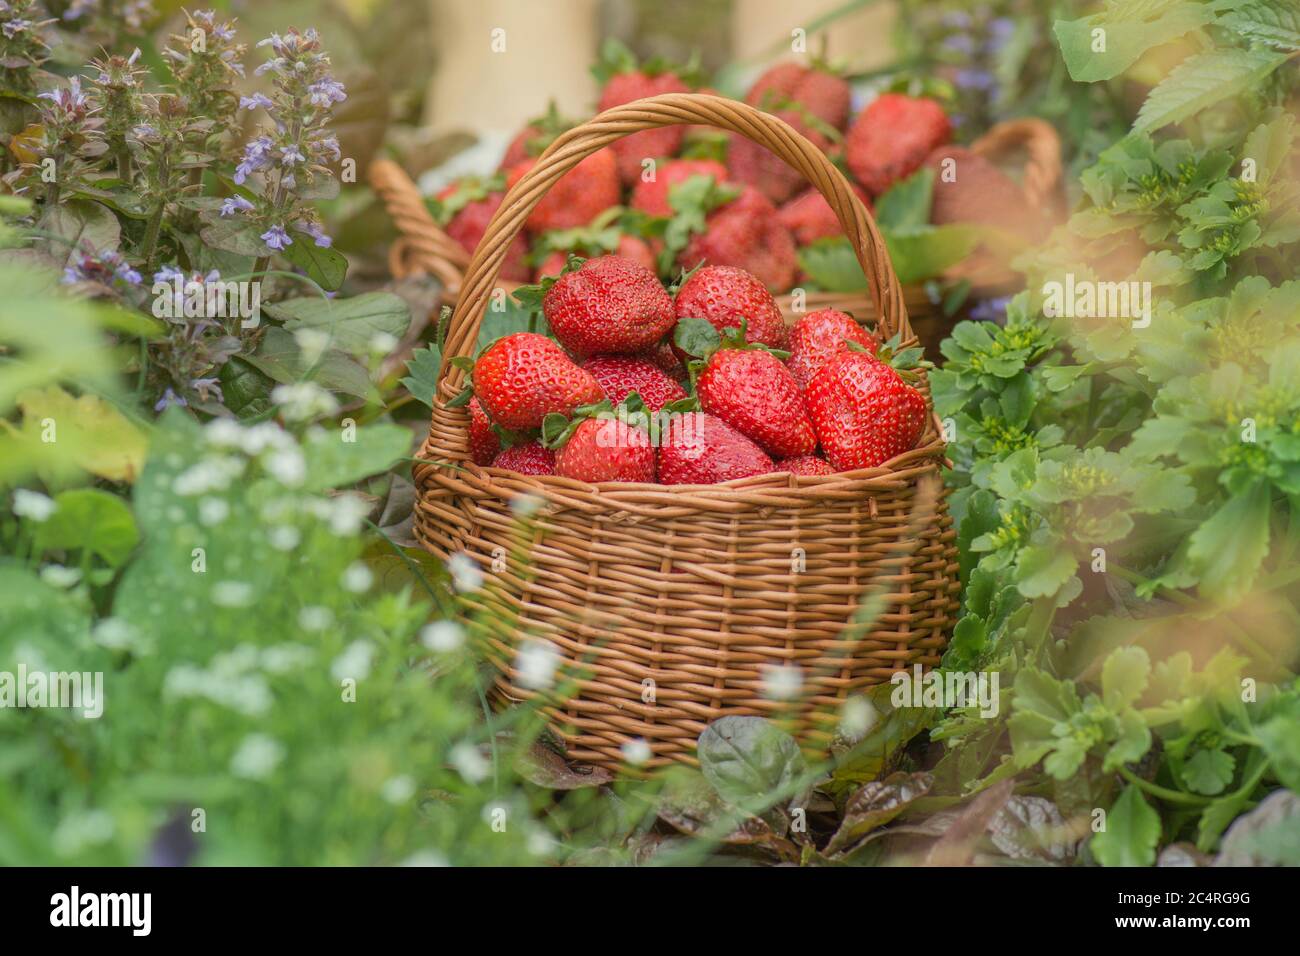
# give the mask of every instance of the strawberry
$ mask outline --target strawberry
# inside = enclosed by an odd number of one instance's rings
[[[633,356],[604,355],[590,358],[580,366],[592,375],[600,385],[612,405],[618,406],[634,391],[639,394],[646,408],[655,413],[667,404],[687,397],[685,390],[666,373],[647,358]]]
[[[817,440],[798,385],[790,371],[775,355],[763,349],[728,348],[724,346],[709,357],[696,382],[696,392],[703,410],[718,417],[777,457],[794,457],[814,452]]]
[[[845,150],[847,162],[854,175],[869,193],[878,197],[891,186],[918,170],[933,150],[951,139],[952,127],[942,107],[932,99],[911,97],[896,93],[884,93],[870,103],[855,120],[846,135]]]
[[[793,281],[797,265],[793,238],[778,219],[776,209],[768,199],[751,187],[746,187],[738,198],[718,208],[708,215],[703,232],[692,237],[677,260],[683,268],[693,268],[703,262],[716,266],[731,266],[751,272],[769,289],[780,292],[788,289]]]
[[[730,327],[739,328],[743,319],[747,323],[746,342],[782,349],[786,336],[784,318],[774,299],[757,277],[741,268],[723,265],[706,265],[689,275],[678,291],[675,302],[675,313],[678,320],[689,317],[706,319],[719,333]]]
[[[533,271],[533,283],[541,283],[546,277],[558,277],[565,269],[570,253],[569,251],[555,251],[548,254]]]
[[[629,49],[616,41],[607,41],[602,51],[602,58],[592,71],[603,85],[597,109],[601,112],[636,100],[663,94],[689,92],[689,87],[677,74],[657,62],[639,65]],[[683,126],[668,126],[640,132],[615,141],[610,147],[616,157],[619,176],[623,184],[631,186],[641,176],[643,160],[673,156],[679,151],[684,133]]]
[[[781,204],[808,185],[805,177],[766,147],[758,144],[737,132],[730,135],[727,166],[730,179],[734,182],[754,187],[774,203]],[[831,145],[825,135],[805,121],[804,115],[798,109],[783,109],[774,113],[824,152]]]
[[[549,232],[542,236],[534,246],[534,255],[549,250],[534,271],[533,281],[538,284],[547,276],[559,276],[564,270],[570,255],[589,257],[600,256],[610,252],[631,260],[653,271],[657,268],[656,256],[646,241],[634,235],[620,234],[617,226],[605,221],[610,214],[619,211],[615,207],[600,216],[587,227]]]
[[[926,403],[921,393],[906,383],[898,371],[868,353],[847,349],[831,357],[810,381],[806,393],[807,407],[820,442],[834,468],[839,471],[873,468],[914,447],[923,432],[927,417]]]
[[[661,484],[710,484],[769,473],[773,470],[772,460],[759,446],[717,417],[701,412],[692,412],[672,417],[658,452],[658,473]]]
[[[846,313],[829,308],[807,314],[796,322],[789,335],[790,352],[789,369],[801,389],[805,389],[815,374],[831,356],[844,349],[846,340],[856,342],[873,353],[877,352],[877,343],[871,334]]]
[[[686,378],[687,372],[677,352],[669,341],[658,344],[653,350],[647,351],[643,356],[664,372],[672,379],[679,382]]]
[[[492,420],[507,429],[520,431],[539,427],[547,414],[554,413],[569,415],[580,406],[598,402],[604,397],[600,387],[592,376],[577,366],[552,339],[536,333],[516,333],[498,340],[487,349],[473,366],[473,391]]]
[[[525,126],[510,142],[499,166],[503,171],[530,158],[539,156],[560,134],[573,127],[574,122],[559,116],[554,100],[549,105],[546,113],[528,122]]]
[[[709,159],[677,159],[657,164],[653,179],[648,181],[639,178],[632,192],[630,206],[651,216],[667,218],[674,214],[669,201],[669,191],[672,186],[682,183],[693,176],[702,175],[711,177],[720,184],[727,179],[727,169],[719,162]]]
[[[935,170],[931,222],[937,225],[956,223],[973,223],[993,226],[1028,239],[1041,238],[1047,224],[1044,218],[1031,209],[1020,187],[992,163],[967,149],[955,146],[944,146],[932,152],[925,162],[926,166]]]
[[[763,73],[751,87],[745,98],[746,103],[764,109],[771,109],[786,101],[795,101],[820,120],[830,126],[842,131],[847,124],[850,110],[851,90],[846,80],[832,72],[818,66],[806,67],[790,61],[772,67]]]
[[[474,398],[469,401],[471,419],[468,437],[471,460],[479,466],[491,464],[500,450],[500,438],[492,428],[491,422],[478,399]]]
[[[492,461],[492,467],[507,469],[521,474],[541,476],[555,474],[555,455],[553,451],[544,447],[537,440],[503,449]]]
[[[543,294],[542,307],[551,331],[570,352],[580,357],[603,353],[632,353],[647,349],[661,340],[675,322],[673,301],[652,270],[617,255],[586,260],[577,270],[565,273]]]
[[[489,190],[486,185],[473,180],[462,180],[445,188],[437,194],[438,208],[444,214],[439,217],[448,236],[460,244],[471,255],[483,237],[489,223],[504,199],[504,192]],[[523,236],[517,236],[511,243],[501,270],[501,278],[512,281],[527,281],[528,269],[525,260],[528,248]]]
[[[822,238],[839,236],[844,234],[839,222],[824,196],[815,189],[808,189],[782,205],[778,211],[778,219],[791,233],[798,244],[804,246]],[[856,183],[850,186],[871,213],[872,207],[868,196]]]
[[[608,149],[602,149],[584,159],[556,182],[542,198],[527,219],[525,228],[534,235],[552,230],[573,228],[587,225],[602,212],[620,202],[621,194],[614,156]],[[530,158],[512,166],[506,171],[507,186],[513,187],[537,162]]]
[[[655,453],[646,430],[627,425],[612,417],[586,418],[578,425],[556,456],[556,475],[589,482],[607,481],[649,483],[655,482]]]
[[[834,470],[827,461],[815,455],[805,455],[776,461],[773,470],[777,472],[787,472],[797,476],[819,476],[835,474]]]

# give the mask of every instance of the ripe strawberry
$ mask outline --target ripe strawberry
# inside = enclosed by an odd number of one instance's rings
[[[924,396],[904,381],[897,371],[868,353],[846,350],[831,357],[809,383],[806,394],[807,406],[819,440],[834,469],[844,471],[875,467],[914,447],[924,430],[927,414]]]
[[[541,283],[546,277],[557,277],[564,271],[569,255],[569,251],[555,251],[548,254],[533,271],[533,283]]]
[[[871,334],[846,313],[829,308],[807,314],[799,319],[790,331],[789,342],[791,355],[787,365],[801,390],[806,388],[815,374],[829,358],[845,348],[844,341],[853,341],[867,348],[874,354],[877,350],[877,342]]]
[[[616,418],[588,418],[580,423],[556,456],[556,475],[589,482],[609,481],[651,483],[655,482],[655,453],[647,433],[639,428],[622,424]]]
[[[848,165],[859,182],[874,196],[879,196],[895,183],[919,169],[929,154],[951,138],[952,127],[942,107],[933,99],[912,97],[895,93],[885,93],[870,103],[855,120],[846,136],[845,149]]]
[[[604,256],[585,261],[576,271],[563,274],[543,295],[543,310],[550,328],[558,340],[573,354],[580,357],[603,353],[632,353],[646,349],[660,341],[675,323],[673,301],[653,272],[629,259],[618,256]]]
[[[500,438],[492,428],[491,423],[478,398],[472,398],[469,403],[471,419],[468,437],[471,460],[479,466],[491,464],[500,450]]]
[[[553,185],[536,206],[526,221],[526,229],[534,235],[551,230],[573,228],[587,225],[602,212],[620,202],[621,194],[614,156],[608,149],[603,149],[585,158]],[[535,163],[536,159],[527,159],[507,169],[507,184],[512,188]]]
[[[778,219],[792,234],[798,245],[804,246],[822,238],[841,236],[843,232],[838,220],[825,198],[815,189],[809,189],[782,205],[778,211]],[[851,188],[867,208],[868,212],[872,212],[872,206],[866,193],[856,184],[851,184]]]
[[[592,375],[600,385],[612,405],[620,405],[633,390],[638,393],[647,409],[655,413],[668,403],[686,398],[686,391],[666,373],[648,359],[634,356],[603,355],[590,358],[580,366]]]
[[[672,379],[679,382],[686,378],[687,371],[672,344],[668,342],[663,342],[644,354],[645,358],[667,374]]]
[[[652,272],[656,271],[657,266],[655,254],[648,243],[639,237],[630,235],[624,235],[620,238],[614,254],[632,261]]]
[[[555,474],[555,452],[544,447],[537,440],[503,449],[491,463],[493,467],[507,469],[521,474],[542,476]]]
[[[768,473],[773,470],[772,460],[759,446],[716,416],[693,412],[671,418],[658,453],[658,473],[661,484],[711,484]]]
[[[935,170],[931,222],[938,225],[962,222],[989,225],[1030,238],[1041,238],[1047,221],[1031,209],[1020,187],[992,163],[967,149],[955,146],[944,146],[932,152],[925,162],[926,166]]]
[[[818,67],[806,67],[791,61],[774,66],[763,73],[751,87],[745,98],[750,105],[765,109],[771,109],[785,101],[796,101],[823,122],[842,131],[847,123],[850,110],[851,91],[848,83],[841,77]]]
[[[640,65],[630,50],[616,40],[609,40],[603,46],[600,60],[591,70],[603,87],[598,103],[598,113],[639,99],[667,93],[689,92],[689,88],[679,75],[657,61]],[[657,159],[677,155],[685,132],[682,126],[670,126],[640,132],[616,141],[610,147],[616,155],[619,175],[625,186],[633,183],[641,176],[643,159]]]
[[[570,254],[591,257],[605,255],[605,248],[598,243],[579,241],[574,247],[550,252],[533,271],[533,282],[539,283],[548,276],[558,276],[563,272]],[[621,235],[613,254],[626,258],[652,271],[656,271],[657,265],[654,253],[646,242],[637,236]],[[566,230],[562,232],[546,234],[539,242],[546,243],[554,237],[572,237],[576,234],[600,231],[593,229],[588,230]]]
[[[815,450],[817,440],[798,385],[790,371],[776,356],[763,349],[737,349],[724,347],[710,356],[696,383],[696,392],[703,410],[718,417],[777,457],[792,457],[810,454]]]
[[[769,200],[752,187],[746,187],[738,198],[720,207],[708,215],[704,232],[692,237],[677,260],[683,268],[693,268],[703,262],[716,266],[731,266],[748,271],[758,278],[764,286],[774,291],[784,291],[792,285],[797,265],[793,238],[780,222],[775,208]]]
[[[822,458],[815,455],[805,455],[797,457],[784,459],[776,461],[773,470],[779,472],[786,471],[797,476],[817,476],[830,475],[836,473],[831,465]]]
[[[737,133],[730,135],[727,166],[730,179],[734,182],[754,187],[774,203],[781,204],[808,185],[805,177],[770,150]],[[803,114],[798,109],[783,109],[774,113],[824,152],[831,145],[825,135],[807,123]]]
[[[549,105],[546,113],[529,121],[521,131],[510,142],[498,168],[505,170],[526,160],[538,156],[562,133],[573,127],[574,122],[560,116],[553,100]]]
[[[783,348],[786,337],[784,318],[772,296],[757,277],[741,268],[724,265],[707,265],[690,275],[677,292],[675,307],[676,319],[691,317],[705,319],[721,333],[728,327],[740,328],[742,320],[747,320],[746,341],[751,344],[760,344],[775,348]]]
[[[577,407],[598,402],[604,397],[600,386],[590,374],[580,369],[556,343],[546,336],[534,333],[515,333],[493,343],[473,366],[473,391],[494,422],[509,430],[524,430],[539,427],[544,417],[552,412],[570,416]]]
[[[696,175],[711,176],[717,183],[723,183],[727,177],[727,168],[713,159],[677,159],[656,164],[654,180],[648,181],[639,178],[632,192],[630,207],[656,217],[671,217],[674,213],[669,201],[669,191],[672,186],[679,184]]]
[[[471,255],[483,237],[490,221],[504,198],[504,192],[487,190],[480,184],[467,180],[451,184],[438,193],[436,198],[447,213],[444,229],[447,235],[461,245]],[[527,281],[528,270],[525,258],[529,247],[522,236],[517,236],[511,243],[502,267],[501,278],[512,281]]]

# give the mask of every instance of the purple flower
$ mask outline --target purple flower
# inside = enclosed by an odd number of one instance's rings
[[[307,233],[313,237],[316,246],[324,248],[329,248],[332,244],[332,239],[324,233],[320,224],[315,222],[304,222],[299,224]]]
[[[310,102],[314,105],[323,108],[327,108],[333,103],[343,102],[346,98],[346,93],[343,84],[328,76],[326,76],[309,85],[308,89]]]
[[[971,37],[965,34],[951,34],[942,40],[942,45],[944,49],[960,54],[969,55],[974,52],[974,43]]]
[[[71,21],[79,18],[89,12],[98,8],[99,4],[99,0],[73,0],[69,7],[63,14],[63,19]]]
[[[74,75],[70,79],[67,87],[49,91],[38,94],[38,99],[47,99],[66,112],[72,112],[86,106],[88,95],[81,90],[80,83],[80,77]]]
[[[281,153],[281,164],[287,166],[296,163],[305,162],[306,158],[296,145],[291,144],[282,148]]]
[[[1007,44],[1014,34],[1016,28],[1013,20],[1007,17],[998,17],[989,22],[989,46],[995,51],[999,50]]]
[[[158,401],[154,406],[155,411],[160,412],[170,406],[185,407],[189,406],[187,400],[183,397],[176,395],[171,387],[167,387],[165,391]]]
[[[337,137],[331,135],[323,138],[315,143],[315,147],[322,155],[330,158],[335,161],[341,159],[341,152],[339,142]]]
[[[108,286],[114,286],[118,281],[137,286],[142,283],[142,276],[118,252],[110,250],[96,254],[92,251],[80,253],[65,267],[62,279],[62,284],[74,284],[80,282],[93,282]]]
[[[293,242],[292,238],[288,234],[284,227],[280,225],[274,225],[266,232],[259,237],[264,240],[268,248],[273,251],[281,251]]]
[[[1005,322],[1007,308],[1012,297],[1008,295],[979,301],[970,309],[969,318],[975,321],[984,321],[1001,323]]]
[[[191,381],[190,386],[199,396],[204,401],[208,400],[210,394],[214,395],[218,401],[224,401],[222,389],[218,379],[213,377],[195,379]]]
[[[256,92],[251,96],[241,96],[239,102],[239,109],[272,108],[274,105],[272,100],[260,92]]]
[[[270,160],[270,152],[274,145],[268,137],[260,136],[246,144],[242,160],[235,170],[234,182],[242,185],[251,173],[266,166]]]
[[[18,33],[28,29],[33,25],[31,20],[15,19],[5,22],[1,27],[6,38],[13,39]]]
[[[963,89],[971,89],[983,91],[987,91],[996,87],[996,78],[990,71],[976,68],[964,68],[956,71],[954,79],[957,87]]]
[[[233,215],[237,212],[249,211],[255,208],[252,202],[240,195],[235,195],[225,199],[220,208],[220,216],[225,217]]]

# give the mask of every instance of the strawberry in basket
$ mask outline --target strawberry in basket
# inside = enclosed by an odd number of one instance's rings
[[[667,93],[689,92],[689,88],[685,81],[662,61],[654,60],[639,65],[632,51],[611,37],[604,43],[601,60],[592,68],[592,73],[603,86],[597,107],[599,112],[640,99]],[[645,160],[656,160],[674,155],[679,151],[685,129],[678,125],[647,130],[616,140],[610,147],[616,157],[618,174],[623,184],[630,186],[640,178]]]
[[[784,318],[774,298],[757,276],[743,269],[728,265],[706,265],[688,274],[676,292],[675,313],[677,320],[688,318],[706,319],[719,334],[731,327],[738,328],[745,322],[747,342],[779,349],[784,347],[786,335]]]
[[[447,235],[472,254],[485,234],[487,226],[503,200],[505,186],[503,177],[497,176],[487,180],[468,177],[442,189],[430,204],[435,218],[444,228]],[[523,236],[516,236],[512,241],[501,269],[501,278],[513,281],[527,281],[529,272],[526,260],[528,246]]]
[[[782,204],[808,185],[804,175],[766,148],[738,133],[732,133],[729,141],[727,166],[730,180],[755,188],[773,203]],[[831,141],[824,131],[825,127],[797,103],[788,103],[774,110],[774,114],[824,152],[829,148]]]
[[[569,261],[575,267],[553,280],[547,279],[539,286],[541,306],[551,331],[570,353],[579,358],[599,354],[631,354],[649,349],[663,339],[675,322],[673,301],[652,270],[620,256],[602,256],[594,259]],[[537,294],[520,290],[521,301],[532,302]]]
[[[774,291],[785,291],[793,282],[797,266],[794,240],[779,220],[775,206],[761,193],[752,187],[745,187],[736,198],[728,200],[722,195],[722,202],[705,215],[703,208],[678,214],[685,217],[692,235],[676,259],[681,268],[691,269],[703,263],[718,266],[730,266],[745,270],[758,278],[761,284]],[[718,197],[717,193],[706,199],[704,206],[712,206]]]
[[[791,233],[799,246],[806,246],[819,239],[843,235],[843,229],[825,197],[817,189],[808,189],[782,205],[778,211],[778,219]],[[872,212],[872,205],[865,191],[855,183],[851,183],[852,190],[863,203],[868,212]]]
[[[823,61],[815,61],[811,66],[790,62],[780,63],[768,69],[752,85],[745,98],[746,103],[771,112],[781,103],[792,101],[799,104],[813,116],[834,129],[844,131],[850,114],[851,92],[848,82]]]
[[[607,147],[589,155],[556,182],[542,198],[527,219],[525,227],[531,235],[538,235],[547,231],[585,226],[610,207],[618,205],[621,199],[621,190],[614,156]],[[537,163],[536,158],[529,158],[513,165],[506,172],[507,187],[512,187]]]
[[[773,469],[772,459],[754,442],[737,431],[721,419],[703,412],[690,412],[671,418],[666,434],[662,437],[657,457],[658,479],[661,484],[710,484],[770,473]]]
[[[553,340],[541,334],[521,332],[497,340],[475,361],[453,359],[455,365],[472,373],[472,394],[495,423],[514,432],[538,428],[548,414],[571,415],[578,407],[598,402],[604,397],[600,386],[590,374],[578,367]],[[467,391],[463,400],[468,400],[471,393]]]
[[[834,355],[846,348],[846,342],[855,342],[874,353],[877,349],[877,343],[870,333],[846,313],[832,308],[827,308],[810,313],[800,318],[790,331],[789,340],[790,352],[789,369],[801,389],[805,389],[817,371]]]
[[[559,135],[574,127],[575,123],[559,115],[555,102],[551,101],[545,114],[530,121],[524,127],[512,140],[508,146],[499,167],[503,171],[528,159],[538,157]]]
[[[876,98],[861,112],[848,131],[845,141],[845,154],[848,165],[859,182],[874,196],[882,195],[891,186],[918,170],[933,150],[949,141],[952,131],[951,124],[941,105],[932,99],[911,97],[896,93],[885,93]]]

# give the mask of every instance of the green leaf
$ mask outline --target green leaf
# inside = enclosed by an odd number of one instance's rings
[[[1160,816],[1146,802],[1137,786],[1129,784],[1107,813],[1105,829],[1093,835],[1090,845],[1093,854],[1103,866],[1151,866],[1155,860],[1155,850],[1161,834]]]
[[[403,384],[414,398],[431,409],[437,391],[438,375],[441,363],[441,351],[433,345],[413,352],[407,364],[408,375],[401,380]]]
[[[1214,17],[1212,5],[1184,0],[1138,0],[1134,2],[1108,3],[1104,13],[1071,21],[1055,21],[1054,30],[1070,77],[1079,83],[1111,79],[1130,67],[1148,50],[1173,40],[1210,22]]]
[[[261,239],[257,227],[246,221],[229,219],[215,219],[204,224],[199,231],[204,245],[237,255],[255,259],[270,254],[265,241]]]
[[[1189,57],[1172,70],[1147,97],[1134,124],[1134,130],[1150,132],[1184,120],[1224,99],[1258,87],[1264,79],[1287,59],[1285,55],[1269,51],[1228,48],[1212,50]]]
[[[313,367],[307,369],[300,347],[292,334],[284,329],[269,325],[255,354],[234,357],[231,361],[244,361],[274,381],[283,384],[289,384],[307,379],[328,390],[352,396],[377,404],[382,400],[366,368],[338,349],[327,349]]]
[[[120,243],[121,232],[118,219],[108,208],[97,202],[77,199],[63,203],[45,212],[36,227],[39,231],[59,237],[63,242],[47,242],[50,253],[61,265],[77,254],[89,251],[104,252],[116,250]]]
[[[828,237],[814,242],[798,250],[797,256],[801,269],[806,273],[813,284],[822,289],[834,292],[849,292],[867,288],[868,282],[848,240],[843,237]]]
[[[920,226],[897,230],[885,230],[884,236],[891,259],[900,282],[904,284],[916,284],[939,276],[952,266],[964,259],[979,245],[983,231],[979,226],[971,224],[950,224],[939,226]]]
[[[1021,550],[1017,563],[1017,586],[1021,594],[1030,598],[1053,596],[1059,592],[1075,574],[1078,562],[1063,543],[1055,546],[1030,546]]]
[[[673,331],[673,340],[677,347],[690,356],[704,358],[716,352],[721,345],[721,335],[709,321],[699,318],[686,317],[679,320]]]
[[[336,432],[322,430],[308,434],[303,446],[306,468],[305,490],[315,491],[348,486],[367,476],[387,470],[394,462],[408,454],[412,443],[412,433],[402,426],[384,423],[357,428],[351,441],[347,440],[350,433],[341,429]]]
[[[1180,774],[1183,784],[1193,792],[1213,797],[1223,792],[1232,781],[1235,769],[1235,760],[1231,754],[1221,749],[1198,750],[1183,766]]]
[[[1119,734],[1108,750],[1102,766],[1103,771],[1107,773],[1117,771],[1123,765],[1136,762],[1142,758],[1151,747],[1152,735],[1143,717],[1136,710],[1128,709],[1119,716]]]
[[[313,238],[297,230],[289,230],[293,242],[280,252],[287,260],[305,271],[307,275],[327,291],[337,291],[342,285],[347,273],[348,260],[340,251],[332,247],[318,247]]]
[[[896,818],[918,799],[926,795],[933,786],[934,778],[930,773],[912,773],[896,772],[883,780],[868,782],[852,796],[846,805],[840,825],[823,852],[829,856],[848,850],[870,832]]]
[[[385,292],[369,292],[350,298],[333,300],[315,297],[302,297],[264,306],[263,311],[272,318],[282,322],[291,331],[306,328],[320,329],[331,334],[333,345],[351,354],[368,355],[373,338],[380,333],[400,338],[411,324],[409,308],[404,300],[394,294]]]
[[[1289,51],[1300,50],[1300,8],[1291,0],[1264,0],[1264,2],[1247,3],[1243,5],[1234,4],[1220,21],[1226,28],[1235,34]]]
[[[727,716],[714,721],[701,734],[696,748],[703,774],[723,799],[742,807],[773,801],[782,790],[792,797],[794,787],[807,769],[798,745],[790,735],[763,718],[748,716]]]
[[[1226,598],[1243,593],[1250,587],[1268,551],[1271,487],[1266,479],[1257,478],[1252,485],[1233,494],[1213,516],[1200,525],[1191,535],[1187,552],[1188,560],[1199,575],[1201,590],[1210,596]]]
[[[1255,736],[1270,760],[1273,772],[1286,787],[1300,794],[1300,733],[1295,715],[1279,714],[1255,729]]]
[[[1146,651],[1140,647],[1135,646],[1115,649],[1107,658],[1102,667],[1102,688],[1104,704],[1110,709],[1117,712],[1131,705],[1140,698],[1147,685],[1150,669],[1150,660]]]
[[[99,557],[111,567],[118,567],[129,557],[139,541],[139,534],[130,509],[122,499],[102,489],[87,488],[65,491],[55,497],[56,510],[48,519],[37,526],[34,544],[37,551],[58,550],[84,550]]]
[[[929,225],[933,193],[934,169],[924,167],[911,176],[895,184],[878,199],[875,205],[875,220],[882,231],[905,230]]]

